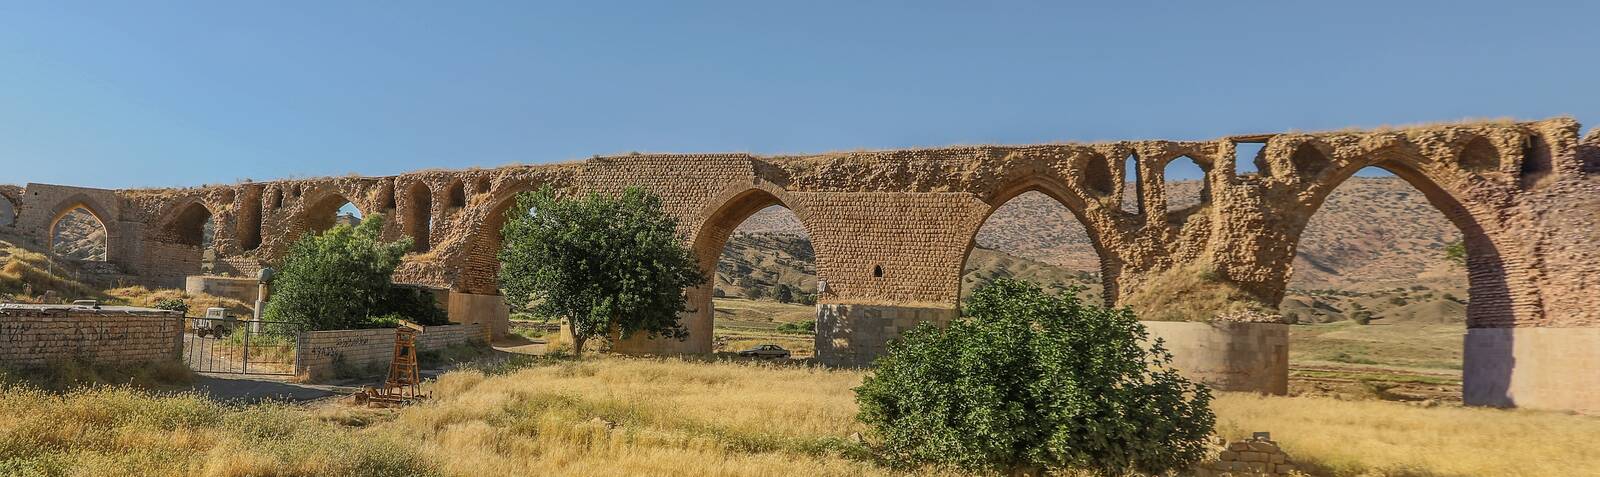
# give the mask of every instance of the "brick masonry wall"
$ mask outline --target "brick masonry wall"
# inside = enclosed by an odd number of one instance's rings
[[[0,365],[26,367],[45,365],[53,361],[82,357],[96,363],[135,363],[177,358],[180,348],[183,319],[175,313],[159,312],[143,312],[135,313],[73,309],[0,309]]]
[[[387,365],[393,359],[396,330],[392,329],[365,329],[304,332],[298,336],[295,374],[305,381],[320,381],[335,375],[340,362],[352,369],[357,369]],[[473,324],[469,325],[450,325],[426,327],[416,344],[419,352],[440,349],[457,344],[488,341],[484,325]]]

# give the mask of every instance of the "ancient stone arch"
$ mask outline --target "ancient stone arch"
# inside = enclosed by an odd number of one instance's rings
[[[121,258],[114,255],[115,245],[120,234],[112,217],[105,211],[109,210],[87,195],[81,194],[75,194],[62,200],[58,204],[51,208],[53,212],[48,222],[47,234],[42,242],[49,244],[53,247],[58,225],[63,218],[79,209],[85,210],[98,222],[105,232],[105,261],[110,262]]]

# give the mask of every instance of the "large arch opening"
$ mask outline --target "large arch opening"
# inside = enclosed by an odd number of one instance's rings
[[[1103,258],[1083,220],[1062,201],[1042,187],[1031,187],[1009,197],[1001,196],[999,205],[993,208],[977,230],[968,247],[962,269],[959,300],[965,301],[973,291],[997,279],[1010,278],[1032,282],[1052,291],[1065,292],[1073,290],[1083,302],[1094,304],[1108,303],[1113,299],[1102,284],[1104,265]]]
[[[717,353],[737,353],[768,345],[776,345],[790,351],[792,359],[815,356],[817,280],[816,259],[808,231],[795,213],[764,192],[744,199],[749,203],[728,210],[724,216],[707,224],[695,249],[704,270],[707,258],[715,261],[708,271],[710,294],[712,352]],[[768,203],[748,215],[743,209]],[[719,244],[714,238],[718,235],[723,237]]]
[[[104,262],[108,260],[109,237],[107,228],[102,219],[86,205],[79,204],[67,207],[57,214],[50,227],[50,248],[52,255],[60,258],[77,261]]]
[[[689,246],[708,282],[701,286],[686,290],[687,306],[679,322],[690,332],[686,342],[670,344],[670,348],[690,353],[734,353],[764,345],[776,345],[788,351],[791,358],[814,356],[815,350],[815,300],[819,279],[809,233],[802,221],[803,213],[795,213],[775,192],[760,188],[750,188],[742,191],[730,191],[703,214],[705,221],[700,224]]]
[[[1298,239],[1292,275],[1279,311],[1290,324],[1290,394],[1316,394],[1404,401],[1462,402],[1463,336],[1470,315],[1477,319],[1510,313],[1510,300],[1497,251],[1469,212],[1449,194],[1417,170],[1400,161],[1386,160],[1344,174],[1321,200]]]

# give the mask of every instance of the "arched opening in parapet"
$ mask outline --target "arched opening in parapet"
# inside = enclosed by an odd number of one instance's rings
[[[1292,271],[1279,311],[1290,324],[1291,394],[1354,394],[1383,399],[1460,401],[1463,359],[1462,332],[1470,310],[1480,301],[1507,307],[1506,283],[1487,274],[1469,283],[1468,267],[1500,270],[1498,254],[1472,216],[1449,194],[1411,166],[1387,160],[1345,175],[1322,200],[1298,237]]]
[[[322,197],[305,209],[303,223],[306,227],[305,232],[314,233],[319,233],[330,229],[337,225],[344,225],[355,226],[360,224],[364,216],[364,212],[343,196],[338,194],[331,194]]]
[[[1164,169],[1163,176],[1165,182],[1163,189],[1169,221],[1180,223],[1194,212],[1206,206],[1210,201],[1210,186],[1207,177],[1209,167],[1184,154],[1168,161]]]
[[[17,215],[17,205],[10,196],[0,195],[0,226],[11,226],[15,224]]]
[[[237,227],[238,242],[241,249],[247,252],[259,248],[261,241],[263,206],[261,198],[262,188],[250,188],[245,191],[245,195],[239,209]]]
[[[162,254],[168,267],[181,271],[185,275],[214,273],[217,255],[213,245],[216,230],[216,224],[212,213],[205,205],[198,201],[192,201],[179,207],[163,227],[157,241],[171,249]]]
[[[107,261],[109,243],[108,230],[101,218],[85,205],[75,205],[65,208],[51,223],[51,252],[55,257],[78,261]]]
[[[275,210],[283,208],[283,202],[284,196],[283,192],[280,188],[274,187],[269,190],[266,203],[271,204],[271,208]]]
[[[426,252],[431,249],[432,211],[432,192],[425,182],[417,181],[410,186],[406,194],[406,204],[407,212],[403,227],[406,234],[413,239],[413,251],[418,252]]]
[[[708,305],[713,311],[710,324],[713,353],[737,353],[773,343],[787,350],[796,358],[814,356],[817,285],[816,256],[807,230],[797,215],[767,192],[752,192],[727,206],[702,227],[695,251],[711,279]],[[715,261],[709,268],[704,265],[707,259]]]
[[[449,209],[458,209],[464,207],[467,201],[464,182],[457,180],[451,183],[447,189],[448,195],[446,204]]]
[[[962,269],[959,300],[966,301],[974,291],[998,279],[1007,278],[1031,282],[1052,291],[1063,292],[1073,290],[1086,303],[1098,305],[1108,303],[1111,297],[1102,284],[1103,259],[1084,221],[1062,201],[1040,188],[1031,188],[1007,199],[992,209],[969,244]]]
[[[1138,157],[1134,154],[1129,154],[1124,161],[1122,179],[1120,191],[1119,205],[1121,210],[1128,213],[1143,216],[1144,212],[1144,205],[1142,195],[1142,185],[1140,179],[1140,170],[1138,162]]]
[[[1240,141],[1234,143],[1235,150],[1234,155],[1235,176],[1242,177],[1256,175],[1268,170],[1265,154],[1266,141]]]

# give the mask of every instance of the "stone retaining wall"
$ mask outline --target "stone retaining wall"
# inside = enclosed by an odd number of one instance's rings
[[[393,357],[396,330],[391,328],[375,329],[302,332],[297,339],[297,355],[294,374],[304,381],[321,381],[336,376],[339,365],[351,369],[387,366]],[[485,324],[427,326],[417,342],[418,352],[440,349],[453,345],[471,342],[487,342],[488,338]]]
[[[95,363],[136,363],[177,358],[181,349],[183,318],[175,312],[129,307],[108,307],[103,309],[63,306],[32,306],[26,307],[0,306],[0,365],[20,367],[42,366],[54,361],[81,357]]]
[[[1281,395],[1287,394],[1288,358],[1288,325],[1275,323],[1216,322],[1212,323],[1191,322],[1142,321],[1152,339],[1160,338],[1173,356],[1173,367],[1186,377],[1206,384],[1215,390],[1256,392]]]

